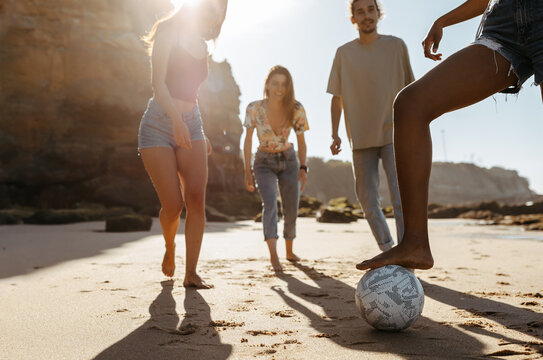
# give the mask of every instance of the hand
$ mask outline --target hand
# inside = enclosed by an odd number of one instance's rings
[[[340,151],[341,153],[341,140],[338,136],[334,136],[336,137],[333,137],[333,142],[330,148],[333,155],[337,155]]]
[[[207,149],[207,154],[209,157],[212,153],[212,145],[208,137],[206,135],[205,137]]]
[[[298,178],[298,182],[301,182],[301,186],[300,191],[303,191],[306,185],[307,181],[307,174],[305,170],[301,169],[299,171]]]
[[[443,26],[440,21],[436,21],[432,26],[429,31],[426,37],[422,43],[423,48],[425,57],[426,57],[435,61],[441,60],[442,54],[437,52],[439,45],[443,35]]]
[[[245,174],[245,188],[250,192],[254,192],[255,189],[254,184],[253,177],[251,171],[246,171]]]
[[[174,140],[177,145],[184,149],[191,149],[192,147],[190,137],[190,133],[187,126],[186,126],[184,122],[180,121],[174,121],[173,126],[173,130]]]

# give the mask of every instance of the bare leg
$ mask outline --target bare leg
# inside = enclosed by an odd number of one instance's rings
[[[185,226],[186,256],[186,271],[183,285],[186,287],[194,287],[204,289],[214,287],[205,283],[197,273],[197,265],[199,257],[205,225],[205,193],[207,182],[207,150],[205,140],[193,141],[191,149],[183,149],[179,148],[176,150],[179,175],[182,183],[183,195],[187,210]]]
[[[296,262],[300,261],[300,259],[297,255],[293,253],[293,240],[285,240],[286,248],[286,259],[292,262]]]
[[[437,66],[420,79],[406,88],[397,96],[394,106],[394,137],[396,165],[405,226],[403,239],[399,245],[384,253],[356,265],[359,270],[376,268],[390,264],[395,264],[414,269],[427,269],[433,267],[433,259],[430,249],[427,228],[427,214],[428,190],[432,156],[431,152],[432,146],[429,125],[433,120],[447,112],[471,105],[517,82],[517,78],[513,73],[509,74],[510,65],[503,57],[481,45],[472,45],[456,53]]]
[[[159,215],[160,223],[165,241],[166,249],[163,260],[162,266],[162,270],[165,276],[172,277],[175,271],[175,237],[179,224],[179,217],[183,207],[183,203],[177,171],[177,166],[175,154],[172,149],[165,147],[146,148],[140,151],[144,165],[152,181],[158,195],[161,205],[161,209]]]
[[[269,239],[266,239],[266,244],[267,242],[268,246],[270,254],[270,258],[273,269],[276,273],[281,273],[284,271],[283,270],[278,257],[276,248],[277,242],[277,238],[273,238]]]

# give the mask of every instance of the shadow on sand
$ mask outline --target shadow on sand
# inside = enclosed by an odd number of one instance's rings
[[[176,310],[176,304],[173,294],[174,280],[161,281],[162,291],[153,302],[149,309],[151,317],[148,321],[121,340],[112,345],[94,358],[98,360],[129,359],[139,360],[156,359],[191,359],[227,359],[233,350],[231,345],[221,343],[221,339],[215,328],[210,326],[211,319],[209,306],[197,290],[193,289],[186,289],[184,301],[185,314],[180,325],[180,316]]]
[[[471,318],[481,319],[483,323],[487,320],[500,324],[505,327],[535,338],[543,339],[543,314],[535,312],[529,309],[518,307],[505,303],[460,292],[441,286],[429,283],[421,280],[426,296],[440,302],[456,308],[462,311]],[[467,331],[486,336],[514,344],[525,345],[517,340],[508,338],[501,333],[490,330],[482,324],[476,322],[474,327],[469,321],[460,326]],[[539,346],[539,351],[543,351],[543,346]],[[526,297],[521,298],[526,302]]]
[[[104,232],[104,222],[94,222],[63,225],[12,225],[0,226],[0,279],[31,273],[36,270],[56,265],[65,262],[99,255],[110,249],[118,248],[126,244],[136,242],[151,236],[161,237],[161,229],[157,219],[155,218],[151,231],[147,232],[109,233]],[[237,223],[219,223],[213,222],[206,225],[206,233],[223,232],[249,225]],[[184,223],[182,222],[179,229],[178,234],[182,235],[184,231]]]
[[[272,288],[285,302],[289,306],[309,319],[311,323],[311,327],[318,332],[317,337],[326,337],[337,344],[346,348],[370,353],[395,354],[407,359],[438,359],[481,358],[490,359],[495,358],[488,354],[484,354],[485,346],[478,340],[446,324],[441,324],[422,316],[417,321],[411,328],[398,333],[377,331],[362,320],[354,303],[354,296],[355,288],[333,277],[325,274],[312,268],[298,263],[293,265],[306,274],[316,285],[310,285],[290,275],[286,274],[280,277],[286,283],[288,292],[283,291],[279,286]],[[315,312],[295,298],[302,299],[320,307],[322,311]]]

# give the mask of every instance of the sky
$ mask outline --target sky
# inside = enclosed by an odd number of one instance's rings
[[[229,0],[228,13],[219,39],[211,50],[216,61],[226,60],[231,64],[234,76],[241,90],[240,116],[243,122],[247,103],[262,98],[265,77],[272,66],[278,64],[286,66],[293,75],[296,97],[306,109],[310,129],[306,134],[308,155],[350,161],[351,155],[342,118],[340,126],[343,150],[338,156],[332,157],[329,148],[331,142],[330,95],[326,93],[328,78],[336,48],[356,38],[358,33],[350,21],[346,0]],[[497,166],[514,170],[529,180],[531,189],[543,195],[543,106],[539,88],[532,86],[533,77],[526,82],[519,96],[499,94],[470,107],[444,115],[432,123],[433,161],[468,162],[487,168]],[[419,78],[436,65],[434,61],[424,58],[421,43],[434,20],[464,2],[463,0],[382,0],[385,16],[379,23],[378,32],[402,38],[407,45],[415,77]],[[473,41],[480,21],[479,17],[445,29],[440,51],[445,58]],[[295,136],[291,133],[291,141],[295,143]]]

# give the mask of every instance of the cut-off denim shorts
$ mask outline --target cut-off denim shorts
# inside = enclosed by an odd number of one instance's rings
[[[168,147],[175,150],[178,146],[175,142],[173,134],[173,126],[172,121],[163,108],[154,98],[150,98],[147,108],[141,120],[138,135],[138,150],[154,147]],[[205,139],[201,115],[198,106],[195,106],[191,112],[181,114],[182,118],[189,130],[191,141],[201,140]]]
[[[504,90],[505,93],[518,93],[526,80],[535,74],[535,85],[543,84],[543,0],[491,0],[485,13],[474,44],[479,44],[497,52],[510,62],[511,66],[510,70],[514,72],[518,79],[517,85]]]

